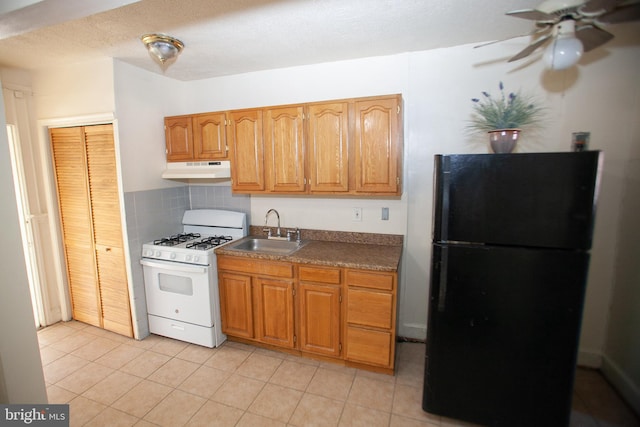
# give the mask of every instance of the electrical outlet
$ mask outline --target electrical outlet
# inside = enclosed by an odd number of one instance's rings
[[[362,221],[362,208],[357,207],[352,209],[352,221],[358,221],[358,222]]]

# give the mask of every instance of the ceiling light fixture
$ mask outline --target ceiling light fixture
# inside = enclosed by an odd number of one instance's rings
[[[150,56],[159,64],[163,71],[176,60],[178,56],[184,47],[184,44],[179,40],[170,36],[162,34],[147,34],[140,37],[149,52]]]
[[[578,62],[582,55],[584,50],[582,42],[575,36],[575,21],[572,19],[567,19],[557,24],[556,29],[557,35],[553,40],[546,50],[543,56],[547,67],[554,70],[563,70],[572,67]]]

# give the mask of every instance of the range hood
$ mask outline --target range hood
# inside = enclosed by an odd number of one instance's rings
[[[171,179],[230,179],[230,161],[226,160],[220,161],[183,162],[171,162],[167,163],[167,168],[162,174],[162,178]]]

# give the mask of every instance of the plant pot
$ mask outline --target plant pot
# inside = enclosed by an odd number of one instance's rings
[[[490,131],[488,132],[490,141],[491,148],[494,153],[511,153],[515,147],[518,140],[521,129],[497,129],[499,130]]]

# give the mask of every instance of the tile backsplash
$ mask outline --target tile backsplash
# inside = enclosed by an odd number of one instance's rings
[[[230,186],[218,185],[185,185],[185,186],[125,193],[124,198],[125,206],[128,246],[130,252],[134,307],[141,339],[149,334],[143,276],[143,272],[140,263],[142,244],[164,236],[178,233],[182,231],[182,217],[185,210],[209,208],[239,211],[248,214],[247,223],[250,224],[250,195],[232,195]]]

